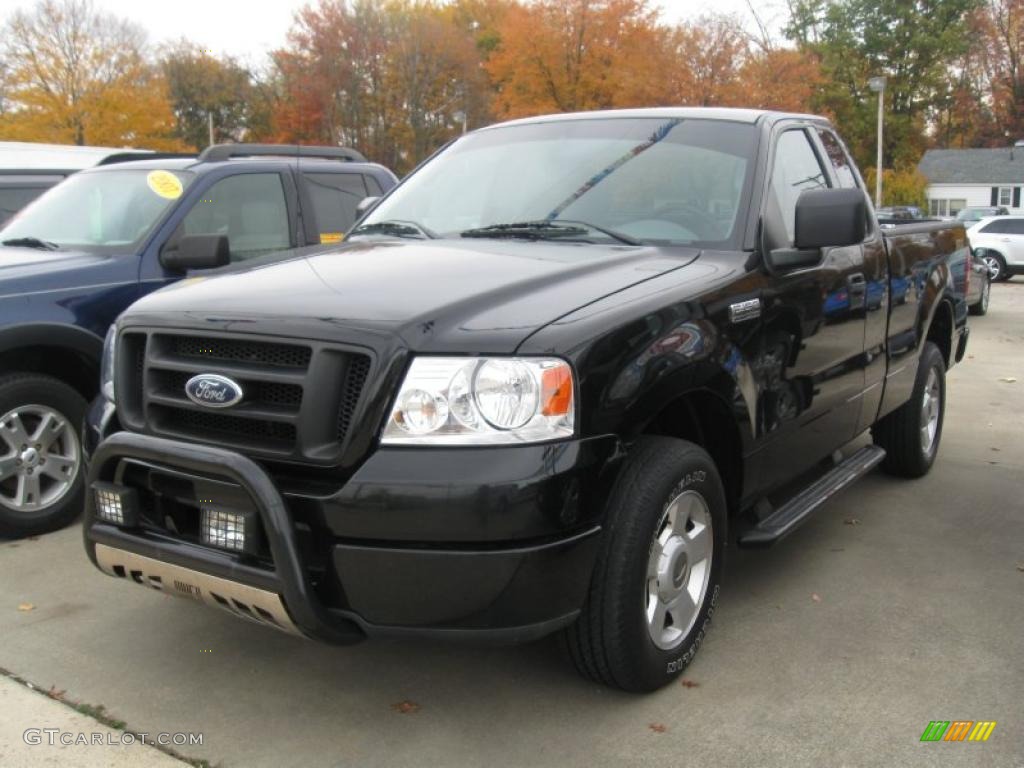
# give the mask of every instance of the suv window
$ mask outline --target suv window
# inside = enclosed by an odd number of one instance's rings
[[[291,248],[289,220],[282,181],[278,173],[238,174],[216,182],[195,205],[183,221],[184,235],[223,234],[228,236],[232,261],[242,261],[265,253]]]
[[[818,133],[830,161],[834,169],[841,188],[858,188],[858,184],[849,159],[838,139],[831,131],[824,129],[818,129]]]
[[[359,202],[367,196],[367,190],[362,174],[356,173],[320,173],[304,172],[303,176],[313,207],[316,226],[320,242],[336,242],[349,229],[356,219],[356,208]]]
[[[782,216],[789,242],[793,243],[795,232],[795,208],[798,197],[804,190],[828,188],[827,178],[805,132],[801,129],[787,131],[780,136],[777,144],[771,180],[771,188]]]
[[[1024,219],[1008,219],[1001,222],[1004,226],[1003,232],[1010,234],[1019,235],[1024,234]]]
[[[1011,222],[1004,220],[991,221],[978,231],[982,233],[992,234],[1005,233],[1010,232],[1007,225]]]

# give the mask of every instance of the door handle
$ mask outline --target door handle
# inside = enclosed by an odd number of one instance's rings
[[[862,308],[866,302],[866,290],[867,286],[865,276],[860,273],[855,273],[848,276],[846,282],[850,300],[850,309]]]

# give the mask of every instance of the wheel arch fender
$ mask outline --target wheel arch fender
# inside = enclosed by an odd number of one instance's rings
[[[92,399],[99,389],[99,370],[103,347],[103,339],[92,333],[76,326],[54,323],[33,323],[15,325],[0,329],[0,369],[9,372],[31,372],[49,375],[61,380],[73,387],[87,400]]]

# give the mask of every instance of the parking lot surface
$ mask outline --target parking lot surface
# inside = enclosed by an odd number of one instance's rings
[[[78,526],[34,540],[0,543],[0,666],[37,686],[104,709],[133,731],[203,733],[203,745],[180,749],[186,756],[221,766],[610,766],[614,765],[957,766],[1024,767],[1024,278],[994,286],[989,315],[972,319],[968,357],[950,373],[945,426],[939,458],[930,476],[918,481],[895,480],[876,472],[820,509],[804,527],[769,551],[730,551],[721,603],[705,645],[680,682],[652,695],[634,696],[608,690],[578,678],[553,640],[517,648],[485,649],[411,642],[375,642],[338,649],[300,640],[106,577],[87,563]],[[998,723],[986,743],[922,743],[919,738],[931,720],[989,720]],[[32,764],[56,764],[56,748],[40,745],[17,752]],[[21,716],[24,728],[47,727],[35,709],[6,714],[5,735]]]

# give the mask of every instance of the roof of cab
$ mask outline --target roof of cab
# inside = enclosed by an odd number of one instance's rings
[[[519,119],[495,124],[482,129],[487,130],[494,128],[515,125],[573,120],[631,118],[701,119],[737,122],[755,124],[765,120],[797,119],[825,123],[829,122],[824,118],[816,115],[795,113],[787,113],[767,110],[717,107],[656,107],[648,108],[604,110],[554,114]]]

